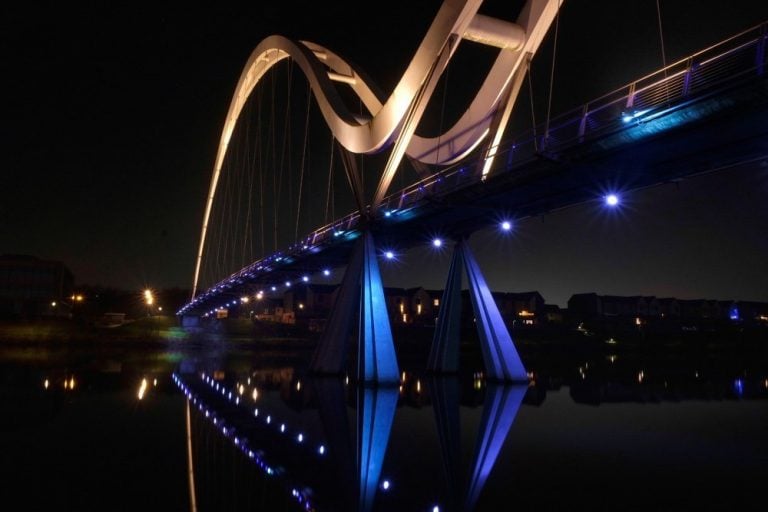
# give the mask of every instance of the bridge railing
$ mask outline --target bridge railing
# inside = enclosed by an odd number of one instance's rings
[[[622,128],[631,123],[641,123],[693,96],[699,97],[728,83],[735,83],[744,76],[764,73],[766,66],[766,41],[768,37],[768,23],[762,23],[628,84],[572,110],[568,111],[501,145],[510,157],[531,157],[538,153],[550,152],[603,135]],[[508,157],[507,167],[513,162]]]
[[[699,97],[751,74],[763,75],[768,64],[766,45],[768,38],[768,23],[763,23],[727,39],[556,117],[551,120],[500,144],[496,152],[496,165],[492,172],[508,172],[543,154],[553,153],[622,129],[633,123],[639,124],[684,103],[690,97]],[[360,222],[360,213],[353,212],[315,230],[285,251],[261,258],[215,285],[184,308],[204,302],[210,297],[251,279],[257,272],[268,272],[285,260],[300,256],[304,251],[314,251],[355,229]],[[384,212],[402,211],[422,201],[482,181],[479,171],[481,159],[444,169],[384,198],[381,208]]]
[[[494,170],[510,170],[545,153],[563,149],[627,127],[630,123],[641,123],[683,102],[690,97],[699,97],[727,83],[734,83],[745,75],[763,74],[768,63],[765,50],[768,37],[768,23],[763,23],[632,82],[585,104],[555,117],[547,124],[543,123],[511,140],[503,141],[496,152],[498,164]],[[475,169],[479,168],[479,161],[474,161],[442,170],[385,198],[382,205],[387,211],[405,208],[426,197],[447,192],[481,180]]]

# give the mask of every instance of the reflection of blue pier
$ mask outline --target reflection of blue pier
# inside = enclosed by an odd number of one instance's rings
[[[305,380],[304,384],[316,407],[306,410],[316,424],[310,431],[298,422],[290,423],[266,406],[256,407],[247,390],[232,382],[218,381],[207,375],[187,381],[174,374],[174,380],[185,394],[196,415],[198,425],[207,425],[206,430],[230,442],[230,446],[257,469],[268,486],[281,489],[299,509],[365,512],[391,506],[406,506],[411,499],[422,499],[445,510],[471,510],[491,472],[528,386],[490,384],[484,392],[485,400],[477,430],[474,454],[467,468],[459,455],[461,446],[459,395],[459,383],[456,377],[440,377],[424,383],[423,393],[434,405],[434,417],[423,425],[434,425],[426,430],[438,433],[439,451],[425,452],[426,446],[414,446],[403,452],[403,431],[398,437],[398,455],[388,455],[400,394],[397,387],[350,386],[341,379],[327,377]],[[422,490],[407,483],[395,467],[410,466],[417,472],[436,465],[442,469],[437,473],[445,476],[445,490],[430,499],[418,497]],[[206,455],[199,452],[196,459],[205,465]],[[205,436],[204,431],[192,431],[191,437]],[[435,491],[430,485],[423,490]]]

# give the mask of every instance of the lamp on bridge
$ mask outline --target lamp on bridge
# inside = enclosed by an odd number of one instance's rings
[[[607,206],[611,207],[615,207],[619,205],[620,203],[620,199],[618,195],[614,193],[609,193],[604,197],[605,203]]]

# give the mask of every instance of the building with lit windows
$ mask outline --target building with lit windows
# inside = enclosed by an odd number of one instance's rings
[[[74,280],[73,274],[62,262],[45,260],[30,255],[1,255],[0,260],[0,317],[7,319],[32,320],[48,317],[69,317],[71,312],[71,300],[73,292]]]

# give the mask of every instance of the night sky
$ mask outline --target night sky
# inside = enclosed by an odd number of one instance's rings
[[[389,94],[412,56],[440,2],[358,2],[307,2],[283,1],[242,3],[96,2],[5,2],[0,9],[0,56],[3,68],[2,150],[0,154],[0,253],[23,254],[62,261],[73,271],[77,283],[136,289],[146,286],[190,288],[203,209],[220,132],[236,82],[252,49],[266,36],[276,34],[319,42],[358,64]],[[619,212],[607,215],[594,205],[583,205],[519,223],[505,240],[491,232],[475,234],[471,240],[493,289],[512,291],[540,290],[546,301],[564,306],[570,294],[581,292],[768,301],[768,201],[768,161],[630,194]],[[554,113],[598,96],[677,59],[768,19],[768,4],[763,0],[660,0],[665,53],[663,57],[655,0],[566,0],[560,15],[552,105]],[[386,285],[442,287],[450,256],[414,250],[384,274]],[[487,9],[504,9],[505,2],[494,1]]]

